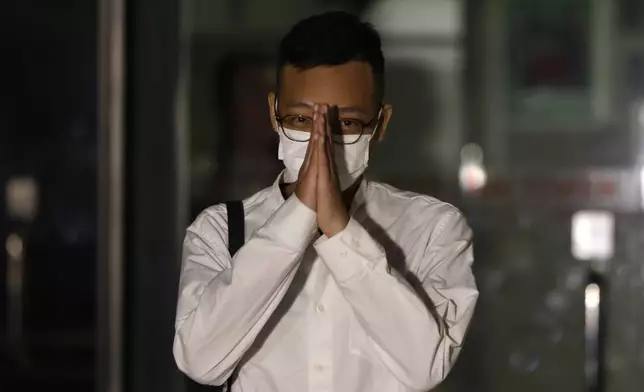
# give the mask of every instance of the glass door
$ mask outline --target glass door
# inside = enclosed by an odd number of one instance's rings
[[[97,3],[93,1],[72,1],[63,3],[46,1],[13,2],[4,6],[0,18],[0,40],[3,50],[0,101],[0,232],[2,245],[0,272],[0,390],[11,391],[49,390],[88,391],[93,389],[95,372],[97,213],[96,193],[97,183]]]

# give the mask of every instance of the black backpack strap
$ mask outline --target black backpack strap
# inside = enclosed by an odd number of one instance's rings
[[[245,243],[245,217],[243,203],[242,201],[230,201],[225,203],[228,217],[228,250],[232,258]],[[230,392],[231,388],[232,379],[236,377],[237,370],[236,368],[231,377],[224,386],[207,386],[199,384],[186,377],[186,392],[211,392],[224,391],[227,385],[227,390]]]
[[[235,255],[240,248],[244,245],[245,239],[245,220],[243,202],[241,201],[230,201],[225,203],[226,205],[228,217],[228,247],[231,257]]]
[[[243,202],[241,201],[229,201],[225,203],[226,205],[228,220],[228,247],[231,258],[234,256],[245,243],[245,216]],[[232,383],[236,380],[238,369],[237,367],[226,382],[226,390],[230,392],[232,387]]]

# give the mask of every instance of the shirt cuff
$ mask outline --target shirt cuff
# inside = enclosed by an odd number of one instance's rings
[[[327,266],[337,282],[343,282],[362,275],[366,271],[375,271],[382,268],[383,271],[387,271],[387,263],[385,251],[355,219],[351,218],[346,228],[341,232],[330,238],[322,236],[315,242],[314,246],[318,254]]]
[[[274,234],[278,239],[278,241],[290,249],[298,251],[308,246],[317,232],[317,223],[316,213],[305,205],[293,194],[276,210],[266,224],[265,229]]]

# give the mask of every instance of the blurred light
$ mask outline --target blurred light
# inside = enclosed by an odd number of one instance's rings
[[[7,203],[7,211],[8,215],[14,218],[25,220],[33,220],[38,211],[38,187],[35,179],[28,177],[10,179],[7,183],[5,192]]]
[[[640,174],[639,172],[640,180],[640,192],[641,202],[641,206],[644,210],[644,167],[643,165],[640,169]]]
[[[475,163],[482,164],[483,160],[483,149],[478,144],[470,143],[463,146],[461,150],[461,162],[466,163]]]
[[[600,303],[600,288],[597,284],[590,284],[586,287],[585,294],[585,305],[587,309],[592,310],[597,309]]]
[[[458,37],[463,30],[463,11],[464,7],[460,2],[452,0],[378,0],[372,2],[364,14],[366,20],[373,24],[382,35],[425,37]]]
[[[604,261],[610,259],[614,253],[614,216],[611,212],[605,211],[579,211],[572,216],[572,253],[575,258],[579,260],[591,260],[595,261],[599,260]]]
[[[467,164],[460,167],[459,178],[460,185],[462,190],[468,193],[478,191],[482,189],[485,185],[487,181],[487,174],[484,168],[477,164]]]
[[[637,120],[640,127],[643,132],[644,130],[644,103],[641,103],[638,108],[637,111]]]
[[[9,255],[11,259],[18,260],[22,260],[23,250],[23,241],[19,236],[15,234],[10,234],[6,240],[6,244],[5,245],[7,254]]]
[[[459,183],[462,190],[467,193],[477,192],[484,188],[487,182],[487,173],[483,164],[483,152],[481,147],[476,144],[466,144],[461,150],[461,163],[459,171]]]

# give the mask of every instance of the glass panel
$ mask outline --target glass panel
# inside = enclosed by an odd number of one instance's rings
[[[591,119],[590,42],[590,1],[560,0],[519,0],[521,1],[507,1],[510,73],[509,77],[510,85],[509,99],[511,128],[515,130],[524,130],[533,128],[535,124],[539,124],[541,130],[553,130],[542,123],[556,124],[557,128],[577,128]]]
[[[198,74],[203,78],[195,80],[191,92],[193,105],[191,123],[192,136],[193,215],[198,214],[203,208],[221,201],[242,199],[271,184],[281,169],[281,163],[277,158],[277,136],[271,126],[267,101],[268,93],[273,90],[275,75],[272,57],[259,51],[229,51],[213,57],[211,52],[216,50],[215,43],[203,41],[199,44],[200,51],[193,51],[192,66],[194,70],[209,70]],[[210,81],[204,88],[204,79]]]
[[[607,275],[608,289],[608,300],[609,306],[606,324],[607,334],[606,339],[608,343],[605,353],[608,372],[607,377],[607,392],[635,391],[640,389],[644,367],[644,355],[641,349],[641,343],[644,339],[644,307],[640,306],[644,301],[644,265],[641,260],[644,253],[644,243],[641,239],[641,234],[644,230],[644,216],[640,214],[618,216],[616,229],[617,247],[617,254]]]
[[[620,26],[623,30],[630,31],[635,31],[644,29],[644,3],[640,0],[620,0],[617,2],[619,5],[619,18]]]
[[[0,391],[53,390],[90,391],[94,388],[96,255],[96,87],[97,9],[95,1],[74,0],[63,3],[44,1],[13,2],[0,13],[1,36],[3,51],[0,100],[0,229],[2,248],[0,252],[0,289],[2,301],[0,305]]]
[[[640,52],[630,53],[627,54],[627,58],[625,62],[625,68],[624,77],[622,81],[627,104],[628,103],[636,103],[641,102],[644,98],[644,46]],[[644,116],[641,117],[644,120]],[[644,126],[644,121],[642,123]]]
[[[533,214],[511,209],[504,210],[472,208],[468,215],[476,234],[475,272],[478,279],[480,298],[472,326],[462,354],[453,373],[439,391],[477,391],[486,392],[509,391],[583,391],[584,331],[583,296],[587,266],[573,259],[570,253],[570,216],[566,214]]]

